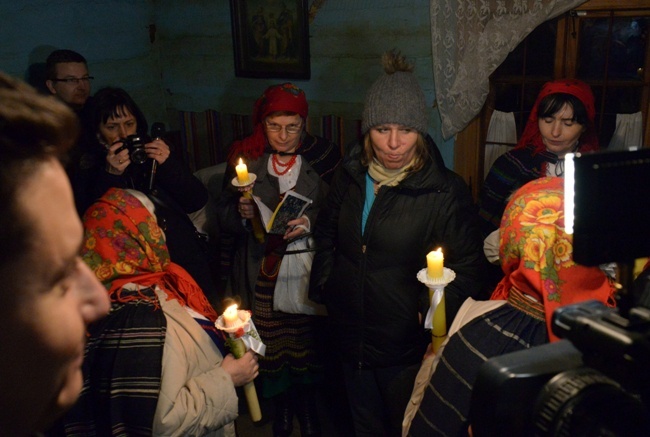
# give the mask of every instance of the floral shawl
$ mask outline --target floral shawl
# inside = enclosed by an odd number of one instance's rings
[[[203,292],[190,275],[180,266],[170,261],[169,254],[162,231],[158,225],[156,219],[135,196],[123,189],[111,188],[86,211],[83,220],[85,236],[81,254],[84,260],[107,289],[112,301],[122,303],[139,298],[132,293],[125,292],[123,287],[129,283],[134,283],[144,288],[158,286],[165,291],[169,299],[177,299],[181,305],[189,307],[213,321],[219,316],[209,303]]]
[[[517,191],[508,205],[503,216],[500,229],[500,256],[502,268],[505,276],[497,286],[491,299],[507,299],[513,288],[533,297],[543,304],[545,311],[548,331],[551,341],[558,340],[551,330],[551,318],[553,311],[559,307],[592,299],[598,300],[609,306],[615,306],[614,295],[615,289],[613,284],[599,268],[577,265],[572,258],[572,237],[564,232],[564,202],[563,179],[556,177],[545,177],[527,183]]]

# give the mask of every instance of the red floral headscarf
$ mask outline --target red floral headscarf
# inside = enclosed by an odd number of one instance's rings
[[[271,86],[266,89],[262,95],[255,103],[253,113],[253,133],[249,136],[240,141],[234,142],[230,150],[227,161],[234,165],[239,157],[243,157],[247,159],[254,160],[262,155],[267,141],[264,131],[263,122],[268,115],[272,113],[281,111],[294,112],[306,120],[308,113],[308,105],[305,94],[301,89],[291,83],[285,83],[277,85]]]
[[[538,124],[538,107],[543,98],[547,97],[548,95],[561,93],[573,95],[580,100],[585,107],[589,120],[589,126],[585,126],[587,130],[580,136],[580,151],[585,152],[599,149],[598,139],[594,128],[595,116],[595,99],[590,87],[585,83],[576,79],[561,79],[545,83],[542,88],[533,106],[523,133],[515,148],[523,148],[531,144],[535,146],[535,151],[538,152],[545,150]]]
[[[181,305],[189,307],[213,321],[219,316],[208,301],[203,292],[191,276],[180,266],[170,261],[169,254],[162,231],[158,225],[156,219],[135,196],[123,189],[111,188],[87,210],[83,218],[84,230],[84,242],[81,253],[83,259],[107,289],[112,302],[124,302],[137,297],[122,297],[121,293],[124,285],[134,283],[144,287],[151,287],[157,285],[167,293],[168,299],[177,299]]]
[[[552,341],[557,340],[551,330],[551,318],[553,311],[559,307],[592,299],[598,300],[609,306],[615,306],[614,296],[615,290],[613,283],[598,267],[589,267],[576,264],[572,257],[573,248],[571,235],[566,234],[564,230],[564,198],[563,179],[556,177],[545,177],[527,183],[517,191],[508,205],[503,216],[500,229],[500,259],[505,276],[497,286],[491,299],[506,299],[513,287],[525,294],[533,297],[543,304],[545,311],[549,336]]]

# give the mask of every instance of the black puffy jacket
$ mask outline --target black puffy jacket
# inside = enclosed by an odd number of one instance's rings
[[[419,362],[430,339],[418,318],[418,312],[426,314],[428,290],[416,277],[418,271],[426,266],[426,253],[442,246],[446,266],[456,272],[456,279],[445,288],[447,322],[448,326],[465,298],[477,296],[481,288],[482,243],[476,221],[476,211],[468,188],[460,176],[445,167],[440,153],[432,139],[428,136],[430,158],[421,170],[408,176],[395,187],[381,187],[368,216],[365,231],[362,236],[362,213],[364,205],[367,168],[360,164],[361,145],[353,147],[335,176],[326,201],[316,221],[315,236],[317,250],[312,268],[310,296],[321,298],[328,308],[330,324],[341,350],[343,359],[362,368],[371,368],[413,364]]]

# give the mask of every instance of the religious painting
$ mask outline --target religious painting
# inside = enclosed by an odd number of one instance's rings
[[[239,77],[290,79],[310,79],[310,61],[307,0],[230,0],[235,67],[235,75]]]

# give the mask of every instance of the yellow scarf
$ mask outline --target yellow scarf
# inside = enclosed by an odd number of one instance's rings
[[[413,166],[415,162],[415,156],[408,164],[398,169],[386,169],[382,164],[378,162],[375,157],[370,164],[368,170],[370,176],[376,183],[375,194],[381,186],[395,186],[405,178],[407,174],[407,170]]]

